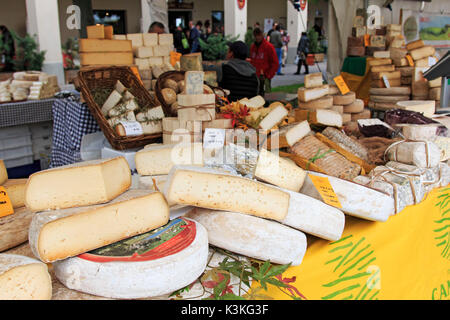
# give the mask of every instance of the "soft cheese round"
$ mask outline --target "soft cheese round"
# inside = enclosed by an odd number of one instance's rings
[[[161,227],[150,232],[133,237],[70,259],[59,261],[53,264],[56,277],[68,288],[90,294],[109,298],[130,299],[153,297],[171,293],[192,283],[204,272],[207,263],[208,249],[208,237],[205,228],[197,222],[184,218],[178,218]]]

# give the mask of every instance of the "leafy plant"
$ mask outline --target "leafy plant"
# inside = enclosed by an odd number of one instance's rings
[[[77,39],[73,38],[68,38],[64,44],[63,43],[62,48],[64,67],[67,71],[68,70],[77,68],[79,66],[75,66],[74,60],[78,58],[79,56],[79,44]]]
[[[16,54],[13,60],[14,70],[17,71],[30,70],[41,71],[45,59],[45,55],[46,51],[39,51],[38,46],[36,42],[33,37],[28,34],[24,37],[18,36],[15,32],[11,31],[11,33],[16,42]]]
[[[310,29],[308,32],[309,46],[309,52],[312,53],[320,53],[324,52],[324,49],[323,49],[319,40],[319,35],[314,29]]]
[[[205,60],[211,61],[220,60],[225,60],[228,49],[227,43],[236,41],[240,36],[233,37],[230,35],[224,36],[220,34],[214,35],[210,35],[206,41],[199,39],[200,46],[202,50]]]

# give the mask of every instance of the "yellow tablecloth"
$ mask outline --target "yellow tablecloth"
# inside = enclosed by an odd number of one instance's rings
[[[308,248],[301,265],[289,268],[282,276],[286,279],[295,277],[295,282],[290,283],[305,297],[312,300],[341,300],[345,299],[356,300],[401,300],[412,299],[429,300],[433,299],[450,300],[450,187],[433,190],[421,204],[408,207],[397,215],[390,217],[387,222],[372,222],[346,216],[346,224],[342,238],[338,241],[331,242],[308,236]],[[291,299],[284,293],[273,286],[268,289],[267,295],[276,299]]]

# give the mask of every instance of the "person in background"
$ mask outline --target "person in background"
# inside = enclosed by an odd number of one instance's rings
[[[309,52],[309,40],[306,32],[302,32],[302,33],[297,49],[297,54],[299,58],[298,60],[298,64],[297,71],[294,75],[299,75],[301,70],[301,66],[304,65],[305,67],[305,73],[303,74],[309,74],[309,70],[308,66],[306,62],[306,58]]]
[[[283,45],[282,50],[282,67],[286,67],[285,66],[287,60],[288,52],[288,46],[290,41],[290,37],[286,29],[282,28],[281,32],[282,36]]]
[[[154,33],[163,34],[165,33],[165,29],[164,25],[160,22],[153,22],[150,26],[148,32],[149,33]]]
[[[252,45],[250,51],[250,59],[251,63],[256,69],[260,82],[260,89],[259,94],[264,96],[265,92],[271,92],[271,80],[275,75],[279,67],[279,63],[277,55],[274,46],[264,39],[264,34],[261,29],[257,28],[254,31],[254,35],[255,41]]]
[[[271,36],[272,32],[274,32],[275,31],[278,24],[279,23],[275,22],[274,21],[272,29],[268,31],[267,36],[267,41],[271,42]]]
[[[201,27],[198,22],[196,26],[195,27],[193,21],[190,21],[189,24],[190,33],[189,36],[189,41],[191,50],[191,54],[192,53],[200,52],[200,48],[199,41],[201,35],[200,31]]]
[[[206,20],[204,24],[205,30],[205,40],[209,39],[208,38],[212,33],[212,28],[210,22],[210,20]]]
[[[254,28],[252,29],[258,29],[256,28],[261,29],[260,24],[261,23],[257,22],[254,24]]]
[[[248,56],[248,47],[243,41],[237,41],[229,44],[229,48],[227,53],[226,62],[222,66],[219,81],[219,86],[230,91],[228,98],[230,102],[237,101],[241,99],[257,96],[259,92],[259,86],[260,86],[255,67],[251,63],[246,60]]]
[[[276,51],[278,57],[279,63],[279,67],[277,73],[277,75],[285,75],[281,72],[282,64],[282,50],[283,44],[281,32],[281,26],[277,24],[274,31],[271,33],[270,38],[270,42],[274,47]]]
[[[182,38],[183,50],[182,54],[187,54],[191,52],[190,47],[189,39],[190,37],[190,29],[188,28],[184,28],[183,31]]]
[[[174,42],[173,42],[175,50],[179,53],[183,53],[183,46],[182,42],[183,36],[183,31],[181,27],[181,25],[178,25],[173,31],[173,38]]]
[[[321,40],[323,35],[323,31],[321,25],[320,27],[317,21],[316,21],[313,27],[314,31],[316,31],[318,34],[318,39]]]

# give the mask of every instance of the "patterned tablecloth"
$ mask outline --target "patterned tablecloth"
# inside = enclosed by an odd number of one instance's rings
[[[56,99],[51,99],[35,100],[31,100],[20,102],[4,103],[0,104],[1,111],[0,124],[0,128],[28,124],[51,121],[52,119],[52,106],[55,100]]]

